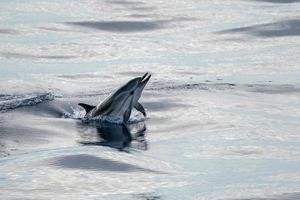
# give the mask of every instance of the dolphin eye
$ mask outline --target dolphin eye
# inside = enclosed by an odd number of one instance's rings
[[[135,93],[132,91],[131,90],[130,95],[133,95]]]

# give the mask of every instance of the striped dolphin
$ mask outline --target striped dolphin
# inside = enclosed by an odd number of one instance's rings
[[[104,119],[119,119],[123,123],[127,123],[130,117],[133,108],[139,111],[146,117],[146,113],[144,108],[138,101],[140,98],[143,90],[150,78],[152,76],[146,72],[142,77],[138,77],[131,80],[117,90],[96,106],[80,103],[78,105],[84,108],[86,112],[85,118],[89,118],[100,117]]]

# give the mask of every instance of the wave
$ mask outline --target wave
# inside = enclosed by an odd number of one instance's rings
[[[54,100],[54,96],[52,93],[48,92],[45,93],[33,94],[32,93],[28,94],[12,95],[4,94],[0,94],[0,112],[4,112],[13,109],[26,106],[30,106],[38,104],[43,102],[50,101]]]
[[[291,84],[275,84],[269,83],[271,84],[257,83],[250,84],[228,83],[208,83],[204,82],[178,83],[170,81],[163,83],[159,81],[155,81],[146,86],[145,91],[161,91],[168,90],[166,91],[187,90],[191,90],[214,91],[241,91],[261,93],[272,94],[300,93],[300,86]],[[111,87],[107,88],[102,88],[99,90],[85,92],[78,94],[66,95],[62,95],[63,97],[74,98],[88,98],[102,96],[107,96],[116,89]]]
[[[296,85],[288,84],[245,84],[223,83],[188,83],[180,84],[170,83],[166,85],[160,85],[162,84],[158,82],[151,85],[153,86],[145,89],[146,90],[154,90],[152,91],[161,90],[209,90],[207,91],[214,90],[240,90],[250,92],[264,93],[273,94],[278,94],[283,93],[281,94],[292,93],[300,93],[300,87]]]
[[[245,84],[223,83],[207,83],[203,82],[197,83],[176,83],[171,81],[163,84],[160,82],[152,82],[149,86],[145,88],[145,91],[151,92],[149,91],[178,90],[192,90],[215,91],[241,91],[261,93],[272,94],[285,94],[300,93],[300,88],[298,85],[286,84]],[[17,108],[27,106],[32,106],[41,103],[54,100],[55,97],[66,98],[70,100],[68,101],[73,101],[78,98],[96,98],[100,96],[105,96],[110,94],[110,92],[114,90],[112,88],[108,89],[104,88],[100,90],[91,91],[84,93],[78,93],[70,95],[66,94],[62,91],[59,95],[48,91],[46,92],[38,92],[23,94],[0,94],[0,112],[3,112]],[[81,110],[76,110],[76,108],[72,108],[73,112],[64,114],[66,117],[75,118],[83,118],[85,113]],[[105,121],[111,121],[109,122],[119,123],[119,119],[105,119]],[[140,121],[140,119],[133,119],[133,121]]]

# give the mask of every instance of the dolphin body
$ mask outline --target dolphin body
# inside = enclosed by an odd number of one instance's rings
[[[127,123],[130,117],[133,108],[139,111],[146,117],[146,113],[144,108],[138,101],[140,98],[143,90],[150,78],[152,76],[146,72],[142,77],[138,77],[131,80],[117,90],[108,97],[101,103],[96,106],[80,103],[78,105],[84,108],[86,112],[85,118],[101,117],[101,119],[118,119],[123,123]]]

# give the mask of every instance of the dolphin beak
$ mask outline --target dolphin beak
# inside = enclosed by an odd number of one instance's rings
[[[147,72],[141,77],[142,79],[143,80],[148,74],[148,72]]]
[[[142,79],[139,85],[139,87],[140,87],[144,88],[147,83],[150,79],[151,78],[151,74],[147,73],[146,73],[140,78]]]

